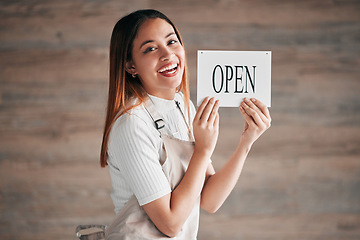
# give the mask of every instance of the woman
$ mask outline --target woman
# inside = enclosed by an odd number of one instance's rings
[[[270,125],[270,116],[267,107],[256,99],[245,99],[239,108],[245,120],[245,126],[238,145],[234,153],[220,171],[215,172],[210,159],[215,147],[218,135],[219,121],[219,100],[206,98],[196,111],[189,97],[185,52],[180,34],[172,22],[163,14],[155,10],[139,10],[128,15],[119,20],[113,30],[110,46],[110,68],[108,105],[101,154],[101,167],[109,166],[113,190],[111,194],[117,216],[107,230],[107,239],[167,239],[171,236],[175,239],[196,239],[198,227],[200,207],[211,213],[216,212],[231,192],[239,177],[246,157],[253,143]]]

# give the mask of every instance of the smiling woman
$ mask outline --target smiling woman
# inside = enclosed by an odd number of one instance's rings
[[[181,83],[184,70],[185,58],[185,54],[184,49],[177,36],[175,33],[174,29],[169,23],[162,19],[156,18],[158,19],[151,19],[143,23],[133,43],[132,56],[132,60],[127,62],[127,70],[130,74],[138,76],[146,92],[154,96],[170,100],[173,99],[177,88]]]
[[[208,212],[215,212],[221,206],[232,190],[238,180],[246,157],[253,143],[270,125],[270,115],[265,105],[256,99],[247,99],[238,107],[245,120],[245,127],[237,148],[232,156],[220,171],[215,172],[210,159],[217,141],[219,128],[219,101],[212,98],[205,98],[197,111],[190,100],[188,85],[185,52],[180,35],[175,26],[166,16],[155,10],[139,10],[124,17],[117,22],[112,33],[110,47],[110,65],[108,105],[100,159],[102,168],[108,165],[113,188],[111,196],[115,206],[116,217],[107,229],[106,239],[166,239],[171,238],[193,240],[197,238],[200,206]]]

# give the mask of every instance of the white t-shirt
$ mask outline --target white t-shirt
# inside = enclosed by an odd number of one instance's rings
[[[159,161],[161,156],[165,154],[163,147],[163,142],[157,129],[155,128],[153,120],[142,104],[130,111],[130,115],[126,113],[117,119],[112,128],[110,133],[108,147],[108,158],[109,170],[113,189],[111,195],[115,208],[115,212],[118,213],[131,197],[135,194],[140,206],[153,201],[171,192],[171,188],[167,179],[163,172]],[[186,121],[188,121],[188,115],[184,108],[184,101],[182,93],[176,93],[174,100],[167,100],[159,98],[153,96],[149,96],[159,114],[165,123],[168,130],[173,137],[184,140],[189,140],[188,127],[184,120],[183,111]],[[192,102],[190,100],[190,127],[192,123],[196,110]],[[182,113],[177,107],[175,101],[179,102]]]

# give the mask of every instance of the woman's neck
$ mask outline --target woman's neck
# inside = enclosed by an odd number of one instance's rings
[[[176,89],[172,90],[169,90],[165,92],[157,92],[147,91],[148,94],[155,97],[167,100],[173,100],[175,96],[176,92]]]

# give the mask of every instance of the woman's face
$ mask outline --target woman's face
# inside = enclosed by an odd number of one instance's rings
[[[147,19],[140,27],[133,43],[132,56],[132,61],[127,63],[127,71],[131,74],[136,74],[142,83],[145,90],[151,95],[167,99],[173,99],[177,88],[181,83],[184,70],[185,60],[185,52],[173,28],[169,23],[162,19]]]

